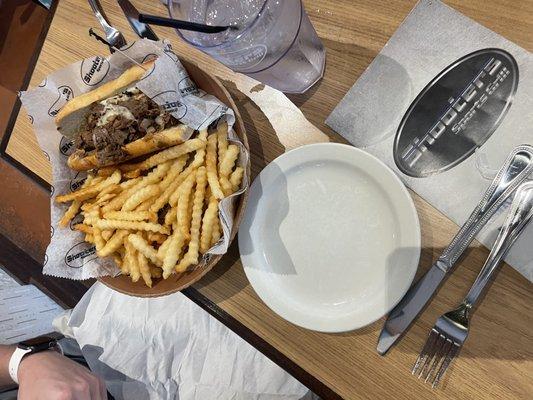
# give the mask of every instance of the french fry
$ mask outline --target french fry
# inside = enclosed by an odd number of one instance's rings
[[[119,167],[123,171],[131,171],[136,169],[147,170],[155,166],[168,161],[197,150],[205,146],[205,142],[197,138],[195,139],[191,139],[181,144],[168,148],[153,155],[140,163],[132,164],[124,164]]]
[[[116,220],[133,221],[141,221],[148,220],[150,221],[157,220],[157,214],[153,212],[149,211],[138,211],[137,209],[134,211],[109,211],[104,213],[103,216],[106,219]]]
[[[96,197],[97,200],[103,197],[108,194],[120,192],[122,188],[121,187],[119,184],[112,184],[103,189]]]
[[[177,207],[171,207],[167,212],[165,215],[165,225],[171,225],[176,221],[177,215]]]
[[[124,177],[128,179],[131,179],[139,177],[141,173],[141,169],[139,168],[137,169],[133,169],[135,170],[128,171],[124,173]]]
[[[86,242],[94,244],[94,236],[91,234],[86,234],[85,236],[85,240]]]
[[[134,248],[131,244],[128,239],[127,235],[123,240],[123,244],[125,251],[123,259],[123,263],[121,267],[121,270],[124,275],[128,275],[130,272],[131,256]]]
[[[95,204],[91,202],[86,202],[82,204],[80,208],[81,208],[82,211],[88,211],[95,206]]]
[[[150,205],[150,211],[157,212],[168,202],[171,195],[181,183],[184,179],[180,179],[178,178],[182,171],[184,167],[187,160],[187,156],[182,156],[176,160],[171,170],[168,174],[159,184],[160,189],[162,192],[156,200]]]
[[[126,200],[121,209],[121,211],[130,211],[135,209],[139,205],[146,200],[152,197],[157,196],[160,192],[159,185],[153,184],[144,187],[135,193],[127,200]]]
[[[89,225],[93,225],[100,217],[100,212],[98,206],[92,206],[90,210],[86,211],[84,215],[84,223]]]
[[[134,230],[149,231],[156,232],[164,234],[170,234],[169,228],[165,226],[158,224],[149,222],[139,221],[127,221],[117,220],[99,219],[94,225],[100,229],[125,229]]]
[[[56,196],[55,201],[60,203],[65,202],[76,200],[81,201],[89,199],[96,196],[98,193],[106,187],[120,182],[121,177],[121,173],[117,170],[109,177],[103,181],[97,184],[86,187],[82,187],[75,191],[65,195]]]
[[[102,238],[107,242],[112,236],[114,232],[114,230],[103,230],[101,233]]]
[[[147,237],[149,242],[155,242],[161,245],[166,241],[168,237],[169,236],[158,233],[148,232]]]
[[[220,176],[228,177],[231,173],[239,154],[239,147],[233,144],[228,146],[228,147],[223,160],[220,160],[219,170],[220,172]]]
[[[171,240],[171,236],[168,236],[166,240],[161,244],[157,251],[157,256],[158,258],[161,262],[161,264],[164,260],[165,255]]]
[[[113,193],[108,193],[103,196],[95,201],[92,205],[96,205],[101,206],[106,204],[117,195]]]
[[[75,226],[74,224],[74,229],[78,231],[82,232],[86,234],[93,234],[93,227],[86,224],[76,224]]]
[[[206,167],[200,167],[197,172],[196,177],[196,187],[194,195],[192,217],[190,235],[190,239],[187,252],[175,269],[178,273],[183,272],[191,265],[197,264],[198,260],[200,240],[200,231],[203,207],[207,181]]]
[[[183,235],[180,230],[177,230],[172,234],[171,239],[165,254],[163,264],[163,279],[167,279],[173,271],[180,256],[185,239]]]
[[[131,251],[129,262],[130,262],[129,267],[129,271],[132,282],[137,282],[140,278],[141,277],[140,270],[138,262],[138,254],[137,249],[133,248],[129,251]]]
[[[96,248],[97,253],[102,250],[102,249],[105,245],[105,241],[102,236],[101,231],[102,230],[94,226],[93,231],[94,241]]]
[[[152,286],[152,282],[149,264],[147,258],[140,252],[137,253],[138,260],[138,264],[140,273],[146,285],[151,288]]]
[[[232,193],[232,186],[227,176],[220,176],[220,185],[222,189],[225,196],[226,197],[231,195]]]
[[[221,236],[221,229],[220,222],[221,221],[217,220],[213,228],[212,238],[211,247],[215,245],[220,240]]]
[[[232,186],[232,189],[233,193],[239,190],[244,174],[244,169],[241,167],[236,167],[236,168],[231,174],[229,180]]]
[[[100,257],[106,257],[117,251],[123,244],[125,239],[129,234],[129,230],[116,230],[115,232],[100,251],[97,251],[97,255]]]
[[[138,234],[130,234],[127,241],[138,251],[146,257],[153,263],[159,266],[163,265],[161,261],[157,255],[157,251],[150,245],[146,241],[143,237]]]
[[[200,244],[200,253],[204,254],[208,251],[211,246],[212,239],[213,235],[213,229],[216,222],[217,224],[218,210],[218,201],[212,194],[208,206],[205,212],[203,217],[201,229]]]
[[[104,212],[117,210],[121,208],[125,202],[135,193],[139,190],[146,186],[154,184],[160,181],[170,168],[171,164],[169,163],[164,163],[159,165],[152,171],[135,184],[122,192],[109,203],[102,208]]]
[[[149,211],[149,210],[155,199],[155,196],[144,201],[135,208],[135,211],[139,211],[140,212],[145,211]],[[153,222],[155,222],[157,221],[157,217]],[[156,218],[157,216],[157,214],[156,213]]]
[[[202,165],[204,165],[206,150],[205,146],[196,151],[194,158],[191,164],[191,170],[199,168]],[[205,130],[200,131],[198,135],[198,138],[207,143],[207,139],[208,135],[207,129],[203,129]]]
[[[189,237],[190,218],[189,217],[189,205],[191,194],[196,178],[197,172],[193,171],[187,178],[180,188],[179,196],[179,200],[176,208],[177,210],[177,224],[182,233],[185,238]]]
[[[126,180],[120,183],[119,185],[123,191],[130,188],[135,185],[139,182],[141,181],[142,177],[138,177],[138,178]]]
[[[183,170],[188,159],[188,154],[179,157],[173,161],[170,169],[167,174],[159,184],[160,188],[162,192],[170,185]]]
[[[116,168],[117,167],[109,166],[107,167],[105,167],[99,168],[97,172],[98,176],[103,177],[108,177],[112,175],[115,172]]]
[[[217,168],[217,135],[213,134],[208,136],[207,141],[206,163],[207,175],[207,179],[212,193],[218,200],[224,198],[224,194],[220,185],[218,177]]]
[[[58,223],[60,227],[67,227],[70,222],[78,213],[80,209],[81,205],[81,201],[75,200],[74,200]]]
[[[217,135],[218,149],[218,158],[219,162],[224,159],[224,156],[227,150],[228,144],[228,127],[227,122],[223,122],[218,125],[216,135]]]

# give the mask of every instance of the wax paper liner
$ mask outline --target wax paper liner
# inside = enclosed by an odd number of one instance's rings
[[[70,170],[67,165],[68,156],[74,151],[72,139],[64,136],[57,131],[54,118],[67,101],[118,77],[124,70],[138,63],[157,57],[155,64],[135,86],[185,124],[196,130],[205,128],[218,119],[225,118],[230,128],[229,139],[240,146],[240,154],[237,164],[244,167],[249,161],[248,152],[232,129],[235,119],[233,111],[213,96],[199,89],[191,80],[168,42],[164,41],[155,42],[147,39],[142,39],[107,57],[96,56],[76,62],[50,74],[38,87],[20,93],[21,100],[33,125],[39,145],[50,161],[52,166],[51,213],[51,240],[45,255],[43,274],[80,280],[118,274],[119,270],[110,259],[97,258],[94,245],[84,242],[84,235],[73,228],[75,224],[81,222],[81,215],[76,216],[67,228],[60,228],[57,224],[70,204],[57,204],[54,200],[55,196],[75,190],[82,185],[87,173]],[[240,191],[218,203],[224,236],[201,260],[199,267],[203,266],[211,255],[226,253],[232,229],[236,197],[248,188],[250,177],[245,174]]]

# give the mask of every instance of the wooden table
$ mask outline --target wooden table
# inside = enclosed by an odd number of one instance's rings
[[[380,357],[375,350],[383,319],[361,330],[339,334],[316,333],[296,327],[274,314],[260,301],[246,279],[235,243],[217,267],[195,286],[184,293],[324,398],[376,399],[395,398],[454,398],[461,399],[480,398],[525,399],[533,396],[533,285],[512,269],[505,265],[472,321],[472,334],[461,355],[449,372],[441,389],[433,391],[410,375],[410,369],[437,317],[460,300],[474,279],[489,252],[476,241],[461,264],[405,338],[385,357]],[[288,97],[324,135],[306,122],[300,121],[303,129],[309,129],[310,140],[342,140],[323,123],[326,117],[377,54],[413,6],[416,1],[387,0],[341,1],[309,0],[304,2],[308,13],[327,50],[326,72],[322,81],[307,93]],[[22,110],[12,129],[5,132],[1,156],[14,167],[0,178],[0,240],[2,247],[0,262],[14,274],[26,281],[33,279],[65,304],[72,304],[84,290],[79,284],[41,277],[35,270],[36,261],[41,264],[49,236],[48,194],[45,182],[50,182],[50,166],[38,147],[26,114]],[[219,76],[235,98],[248,132],[251,149],[252,172],[254,176],[271,160],[290,147],[290,138],[280,133],[280,113],[295,119],[302,118],[286,97],[278,93],[260,97],[261,86],[247,78],[226,69],[180,42],[171,30],[154,28],[161,37],[169,37],[178,53]],[[50,72],[76,60],[96,54],[105,54],[106,49],[87,35],[88,26],[98,26],[86,2],[81,0],[60,0],[31,79],[31,85],[36,85]],[[447,3],[477,21],[529,50],[533,50],[533,1],[491,0],[454,0]],[[412,192],[419,213],[422,230],[422,250],[419,275],[427,269],[449,242],[458,227]],[[103,0],[103,5],[112,21],[131,41],[136,39],[115,1]],[[140,10],[156,14],[165,14],[164,7],[157,2],[134,1]]]

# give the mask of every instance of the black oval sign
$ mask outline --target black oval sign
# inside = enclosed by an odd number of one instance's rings
[[[89,243],[81,242],[72,247],[65,255],[64,260],[66,266],[77,269],[83,267],[83,265],[96,258],[97,258],[95,246]]]
[[[412,103],[403,118],[396,134],[393,151],[396,165],[404,173],[413,177],[424,177],[445,171],[457,165],[466,159],[479,147],[485,143],[496,129],[509,109],[518,84],[518,66],[512,55],[502,49],[484,49],[469,54],[450,65],[445,69],[427,85]]]
[[[73,139],[70,139],[62,135],[59,146],[60,153],[66,156],[69,156],[74,152],[75,148],[75,143]]]
[[[57,114],[62,107],[71,99],[74,97],[72,89],[68,85],[64,85],[57,88],[58,92],[58,97],[49,109],[48,114],[53,117]]]
[[[80,67],[80,75],[84,83],[89,86],[95,86],[102,82],[108,73],[110,69],[110,64],[108,60],[103,57],[99,56],[95,56],[95,57],[88,59],[83,60]]]
[[[71,191],[75,191],[81,188],[81,186],[85,183],[86,179],[86,176],[84,172],[77,172],[75,176],[71,179],[70,183],[70,187]]]
[[[187,106],[181,102],[179,97],[176,91],[172,90],[170,90],[159,93],[151,98],[161,107],[166,111],[172,114],[175,118],[180,119],[187,113]]]

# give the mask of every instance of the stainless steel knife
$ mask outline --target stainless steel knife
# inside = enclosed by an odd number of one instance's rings
[[[380,334],[377,350],[383,356],[395,342],[396,343],[418,315],[453,269],[457,261],[477,234],[508,197],[512,195],[520,183],[527,179],[533,169],[533,147],[529,145],[522,145],[515,148],[510,154],[480,201],[468,219],[439,258],[425,275],[414,285],[410,288],[406,294],[390,313]]]
[[[130,25],[134,31],[138,36],[142,38],[146,38],[152,40],[159,40],[158,36],[154,32],[149,25],[146,24],[139,21],[139,12],[132,3],[128,0],[117,0],[128,21]]]

